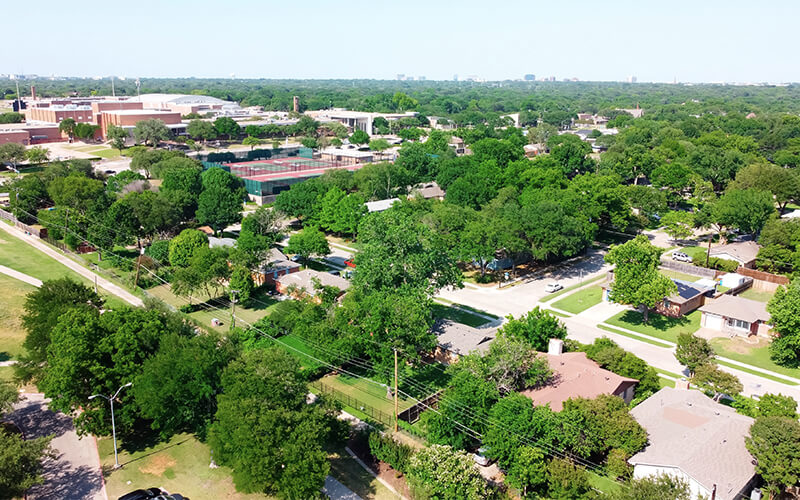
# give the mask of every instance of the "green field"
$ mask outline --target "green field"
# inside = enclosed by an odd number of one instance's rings
[[[589,308],[602,302],[602,288],[599,286],[592,286],[571,294],[553,303],[552,306],[558,309],[572,313],[577,314]]]
[[[679,334],[684,333],[695,333],[700,327],[700,311],[696,310],[685,316],[678,318],[671,318],[654,313],[650,313],[648,323],[643,323],[642,318],[642,314],[637,311],[629,310],[620,313],[607,320],[606,324],[623,328],[655,337],[675,343]]]
[[[38,279],[44,281],[66,277],[92,287],[93,283],[37,249],[0,229],[0,264]],[[114,308],[129,304],[113,295],[101,291],[100,295],[104,297],[108,306]]]
[[[368,406],[380,411],[388,415],[393,415],[394,411],[394,403],[392,399],[387,396],[387,391],[386,387],[379,383],[362,378],[343,374],[328,375],[319,380],[322,385],[335,390],[342,394],[352,398],[351,402],[344,401],[342,402],[358,409],[361,406]],[[398,406],[400,412],[411,406],[416,402],[411,399],[400,397]]]
[[[25,333],[22,327],[21,319],[26,294],[36,289],[33,286],[2,274],[0,274],[0,287],[3,297],[2,301],[3,306],[0,310],[0,361],[17,358],[22,350],[22,343],[25,337]]]
[[[251,500],[272,498],[265,495],[255,494],[243,494],[236,492],[231,476],[231,470],[225,467],[209,468],[210,458],[210,448],[190,435],[181,434],[175,436],[169,441],[131,453],[124,450],[124,442],[119,442],[119,461],[123,468],[116,470],[112,470],[114,463],[113,443],[109,437],[98,438],[98,448],[105,473],[106,486],[109,498],[116,498],[135,489],[157,486],[191,499],[215,498],[237,500]]]

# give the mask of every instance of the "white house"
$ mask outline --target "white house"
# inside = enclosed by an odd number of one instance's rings
[[[755,480],[755,468],[752,457],[745,447],[745,439],[753,422],[752,418],[739,414],[733,409],[715,402],[699,391],[686,388],[664,388],[631,410],[631,414],[648,433],[648,444],[645,449],[630,458],[629,463],[634,466],[634,479],[663,474],[668,474],[683,479],[688,483],[693,498],[705,497],[720,500],[748,499]]]

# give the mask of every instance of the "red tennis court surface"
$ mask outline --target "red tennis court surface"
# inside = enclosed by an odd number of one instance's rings
[[[364,164],[356,164],[339,167],[318,168],[314,169],[313,168],[298,170],[284,170],[266,174],[250,175],[243,178],[259,181],[266,181],[290,178],[296,178],[316,176],[321,176],[328,170],[332,168],[339,169],[345,169],[352,172],[357,170],[364,166]]]

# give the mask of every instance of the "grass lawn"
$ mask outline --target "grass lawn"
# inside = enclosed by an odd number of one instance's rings
[[[13,367],[9,366],[0,366],[0,382],[11,382],[13,379]]]
[[[755,290],[752,287],[738,294],[739,298],[740,297],[758,301],[767,303],[774,296],[774,292],[768,292]]]
[[[555,310],[549,309],[547,312],[553,315],[564,318],[568,318],[572,316]]]
[[[672,318],[653,313],[649,314],[649,319],[648,323],[643,323],[641,313],[631,310],[627,310],[614,316],[606,321],[606,324],[624,328],[655,337],[675,343],[679,334],[684,333],[695,333],[700,327],[700,311],[696,310],[686,316],[679,318]]]
[[[660,347],[666,348],[670,348],[672,347],[668,344],[656,341],[650,339],[645,337],[633,334],[608,326],[604,324],[598,324],[597,327],[603,330],[611,332],[620,335],[624,336]]]
[[[660,269],[660,273],[672,279],[676,279],[690,282],[694,282],[702,278],[699,276],[692,275],[672,270],[666,269]]]
[[[5,275],[0,274],[0,289],[3,297],[2,302],[3,306],[0,310],[0,362],[18,357],[22,350],[22,343],[25,337],[21,322],[22,310],[26,295],[36,289],[33,286]]]
[[[684,247],[679,250],[689,255],[693,259],[705,258],[708,250],[706,246],[692,246],[688,247]]]
[[[599,304],[602,300],[602,288],[599,286],[592,286],[571,294],[553,303],[553,307],[575,314],[577,314],[595,305]]]
[[[800,369],[796,368],[788,368],[777,365],[770,359],[769,346],[767,341],[760,341],[758,345],[753,345],[736,338],[715,338],[709,341],[717,354],[724,357],[778,373],[800,379]],[[784,383],[790,383],[782,379],[774,379]],[[730,364],[731,368],[741,369],[741,368]],[[759,375],[768,377],[758,372],[753,372]]]
[[[37,249],[4,231],[0,231],[0,264],[44,281],[66,277],[92,287],[93,283]],[[113,308],[117,308],[123,305],[129,305],[120,298],[101,290],[100,295],[104,297],[108,306]]]
[[[390,417],[394,414],[394,401],[387,396],[387,389],[380,385],[368,381],[362,378],[353,377],[345,374],[328,375],[319,380],[325,387],[335,389],[339,393],[334,395],[345,404],[355,408],[366,407],[371,407]],[[402,411],[416,403],[411,399],[401,397],[399,401],[399,411]],[[351,398],[348,402],[347,397]],[[366,408],[365,412],[369,414]],[[312,390],[316,387],[312,386]]]
[[[621,484],[606,476],[599,475],[593,472],[589,472],[589,484],[594,488],[606,494],[617,492],[622,488]]]
[[[373,500],[396,500],[396,496],[363,468],[360,464],[343,449],[330,457],[331,471],[331,475],[353,491],[356,494],[362,498]]]
[[[666,387],[675,388],[675,381],[671,380],[661,377],[659,377],[659,386],[662,388]]]
[[[214,297],[214,302],[207,302],[212,299],[202,293],[193,299],[193,304],[200,304],[200,309],[188,314],[205,328],[214,328],[222,332],[228,332],[230,317],[228,300],[226,296]],[[278,301],[261,292],[254,295],[248,307],[236,306],[236,316],[248,323],[253,323],[269,314]],[[146,292],[177,308],[188,304],[188,299],[174,295],[167,284],[148,289]],[[215,317],[223,323],[218,327],[212,327],[211,322]],[[222,311],[215,308],[223,309]]]
[[[106,159],[111,159],[121,157],[119,150],[108,148],[99,148],[91,150],[86,152],[95,156]]]
[[[475,314],[453,307],[435,303],[433,305],[433,313],[436,318],[447,319],[474,327],[479,327],[487,323],[488,320]]]
[[[98,447],[105,474],[105,480],[109,498],[116,498],[135,489],[157,486],[191,499],[213,498],[218,499],[245,500],[267,499],[272,497],[260,494],[243,494],[236,492],[231,476],[231,470],[223,466],[215,469],[209,468],[210,458],[210,448],[190,435],[180,434],[168,441],[143,450],[130,453],[122,449],[125,443],[120,443],[119,461],[123,468],[116,470],[111,470],[114,464],[113,442],[111,438],[98,438]]]
[[[325,365],[309,357],[300,353],[304,353],[314,355],[314,351],[305,341],[294,335],[290,334],[279,338],[280,342],[274,343],[278,346],[284,349],[289,353],[297,358],[303,369],[308,369],[313,370]]]
[[[557,292],[548,295],[539,300],[539,302],[547,302],[552,300],[559,296],[567,293],[571,291],[591,283],[599,282],[605,279],[605,275],[597,278],[573,285],[565,288]]]

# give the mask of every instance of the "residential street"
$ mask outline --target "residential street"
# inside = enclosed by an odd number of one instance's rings
[[[14,412],[7,417],[22,430],[26,438],[32,438],[53,435],[52,448],[56,451],[57,458],[45,460],[45,480],[44,484],[31,488],[26,496],[30,500],[52,500],[77,499],[108,500],[101,474],[99,458],[94,438],[90,436],[78,437],[70,418],[62,414],[50,411],[42,394],[25,394],[23,400],[14,406]]]

